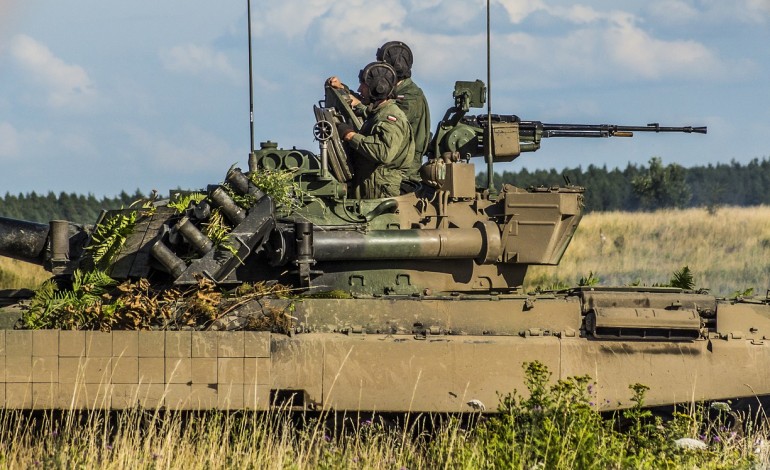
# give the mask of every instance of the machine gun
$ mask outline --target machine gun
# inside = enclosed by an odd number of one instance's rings
[[[679,127],[668,127],[653,123],[642,126],[624,126],[612,124],[554,124],[537,121],[525,121],[514,115],[490,115],[466,116],[470,107],[482,107],[486,101],[486,88],[483,82],[477,80],[473,82],[456,81],[454,93],[455,106],[449,109],[438,126],[429,151],[431,158],[440,157],[449,153],[463,159],[490,154],[487,144],[492,142],[491,154],[494,162],[510,162],[524,152],[533,152],[540,148],[541,139],[555,137],[601,138],[614,137],[632,137],[634,132],[643,132],[668,133],[672,132],[706,134],[708,128],[687,126]],[[489,130],[491,124],[491,140]]]

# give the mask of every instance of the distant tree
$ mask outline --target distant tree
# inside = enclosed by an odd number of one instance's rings
[[[143,197],[138,189],[132,196],[124,192],[118,197],[97,199],[92,193],[87,196],[62,192],[58,196],[50,190],[44,197],[33,191],[25,195],[21,193],[14,195],[6,192],[4,197],[0,197],[0,216],[43,223],[58,219],[69,220],[76,223],[94,223],[103,209],[119,209],[127,206],[132,202]]]
[[[686,180],[686,170],[678,164],[663,165],[660,157],[653,157],[649,162],[649,167],[646,172],[634,177],[631,181],[634,192],[639,199],[641,207],[647,209],[670,208],[670,207],[683,208],[687,206],[691,198],[691,192]]]

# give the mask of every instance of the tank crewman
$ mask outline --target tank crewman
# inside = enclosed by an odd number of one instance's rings
[[[382,45],[376,52],[376,59],[387,63],[393,67],[397,76],[397,84],[395,92],[396,103],[406,116],[412,128],[415,144],[414,160],[408,174],[408,179],[420,182],[419,169],[422,164],[422,158],[427,151],[430,139],[430,116],[428,104],[424,94],[420,87],[415,84],[411,77],[411,70],[413,62],[413,55],[411,50],[405,43],[398,41],[391,41]],[[351,94],[351,105],[356,111],[365,116],[365,108],[355,96]],[[327,83],[334,88],[343,89],[347,88],[336,76],[330,78]]]
[[[359,72],[360,85],[358,90],[367,109],[365,121],[359,133],[352,125],[342,122],[336,127],[342,140],[348,143],[354,154],[355,195],[359,198],[378,198],[399,196],[401,192],[401,184],[411,171],[414,153],[414,142],[411,128],[405,114],[396,104],[393,98],[397,80],[395,70],[389,65],[383,62],[372,62]]]
[[[431,134],[430,129],[430,116],[428,104],[422,89],[411,79],[411,70],[413,62],[413,55],[411,50],[405,43],[398,41],[391,41],[382,45],[377,51],[376,58],[391,65],[396,72],[398,82],[395,90],[396,102],[406,116],[412,128],[415,144],[415,153],[412,171],[408,175],[413,182],[421,180],[418,173],[422,163],[422,158],[427,151]]]

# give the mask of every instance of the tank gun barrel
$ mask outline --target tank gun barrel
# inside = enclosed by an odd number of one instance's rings
[[[79,257],[88,236],[89,226],[83,226],[62,220],[54,220],[47,224],[2,217],[0,217],[0,256],[7,257],[43,266],[47,270],[56,275],[66,272],[74,267],[71,262]]]
[[[0,256],[8,257],[35,264],[42,265],[45,260],[45,250],[49,232],[49,224],[44,224],[2,217],[0,217]]]

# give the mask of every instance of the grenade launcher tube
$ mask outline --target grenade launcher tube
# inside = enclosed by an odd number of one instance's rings
[[[353,231],[313,231],[313,258],[318,261],[383,260],[398,259],[474,259],[480,264],[493,263],[502,253],[499,229],[492,223],[479,223],[473,228],[425,229],[419,230],[375,230],[364,233]]]

